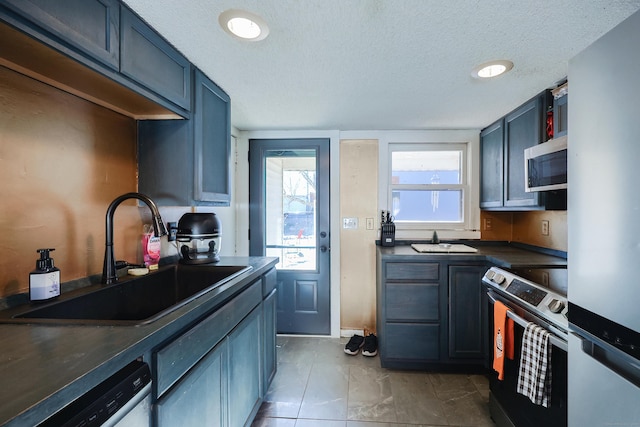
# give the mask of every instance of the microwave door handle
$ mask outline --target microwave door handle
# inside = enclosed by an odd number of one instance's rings
[[[568,351],[568,343],[552,334],[549,334],[549,342],[553,345],[564,351]],[[507,312],[507,317],[511,319],[516,323],[526,329],[527,324],[531,322],[519,316],[510,309]],[[496,299],[491,292],[487,292],[487,295],[491,304],[495,304]]]

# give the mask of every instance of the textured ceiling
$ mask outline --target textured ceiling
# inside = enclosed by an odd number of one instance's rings
[[[127,4],[232,96],[232,124],[242,130],[297,129],[370,130],[437,129],[481,129],[541,91],[567,76],[569,59],[640,8],[640,0],[306,0],[124,0]],[[248,10],[264,18],[270,27],[270,35],[262,42],[247,42],[231,38],[218,24],[218,14],[231,8]],[[515,63],[512,72],[489,81],[472,79],[470,73],[474,66],[493,59],[509,59]]]

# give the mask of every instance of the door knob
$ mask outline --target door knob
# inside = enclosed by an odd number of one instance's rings
[[[321,233],[320,231],[320,236],[321,238],[325,238],[327,235],[327,233],[323,231]]]
[[[322,245],[323,246],[320,246],[321,253],[322,252],[326,252],[328,250],[327,246]]]

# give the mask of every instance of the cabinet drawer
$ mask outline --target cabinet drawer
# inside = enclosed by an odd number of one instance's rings
[[[385,358],[393,359],[420,360],[431,359],[435,360],[440,358],[439,331],[440,328],[438,324],[402,324],[386,323],[386,329],[384,347],[386,350]]]
[[[277,280],[277,273],[275,268],[273,268],[266,273],[265,273],[262,279],[263,293],[263,297],[266,297],[275,289]]]
[[[165,392],[223,338],[256,306],[262,301],[262,291],[261,280],[256,280],[251,286],[211,315],[156,353],[157,373],[157,395],[160,396]]]
[[[386,265],[386,279],[405,280],[423,280],[421,281],[432,280],[437,281],[439,278],[439,263],[417,263],[395,262],[388,262]]]
[[[439,310],[439,284],[425,283],[388,283],[386,285],[386,318],[389,320],[409,320],[438,321],[440,317]]]

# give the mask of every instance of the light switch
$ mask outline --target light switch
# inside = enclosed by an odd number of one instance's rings
[[[374,218],[366,218],[366,229],[369,230],[373,230],[374,228]]]
[[[358,227],[358,219],[354,217],[344,217],[343,220],[343,229],[357,229]]]

